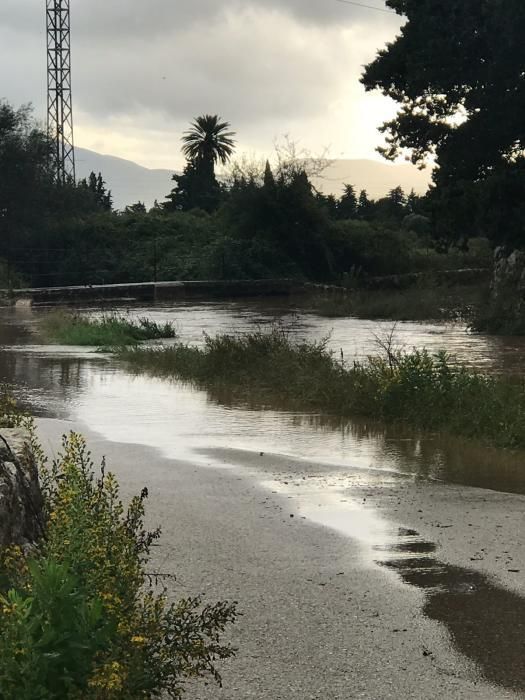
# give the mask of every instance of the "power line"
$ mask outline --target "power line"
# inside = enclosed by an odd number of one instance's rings
[[[384,13],[391,14],[398,14],[391,10],[386,8],[382,8],[362,3],[352,0],[334,0],[337,2],[350,5],[373,10]]]

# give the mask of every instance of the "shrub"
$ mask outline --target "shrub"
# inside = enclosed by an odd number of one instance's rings
[[[221,641],[224,630],[237,617],[235,604],[204,605],[199,597],[169,603],[166,592],[157,592],[148,576],[147,569],[151,545],[159,536],[159,531],[147,532],[144,527],[145,491],[125,508],[120,498],[117,480],[103,467],[98,479],[82,436],[72,434],[64,440],[62,454],[50,469],[42,469],[45,504],[45,537],[29,555],[15,547],[2,553],[2,579],[10,581],[0,597],[0,685],[4,700],[129,700],[162,697],[181,698],[188,678],[210,676],[220,683],[216,662],[234,655],[234,649]]]

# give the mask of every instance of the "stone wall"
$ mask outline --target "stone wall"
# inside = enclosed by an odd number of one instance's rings
[[[28,448],[28,436],[26,432],[18,429],[2,429],[0,431],[0,547],[16,544],[24,547],[36,541],[42,535],[42,496],[39,481],[37,466]]]

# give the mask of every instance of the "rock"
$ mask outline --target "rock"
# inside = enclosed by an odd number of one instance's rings
[[[17,429],[1,429],[0,434],[0,547],[12,545],[27,546],[34,542],[43,534],[43,502],[36,463],[28,447],[28,436],[25,431]]]
[[[491,301],[498,313],[509,320],[522,318],[525,312],[525,252],[517,250],[510,251],[503,247],[497,247],[494,253],[494,263],[491,287]]]

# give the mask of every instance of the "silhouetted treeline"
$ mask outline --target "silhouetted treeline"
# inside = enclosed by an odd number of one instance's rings
[[[347,184],[340,198],[320,193],[312,186],[307,165],[299,159],[282,162],[272,169],[268,162],[261,172],[237,168],[226,182],[217,180],[214,164],[227,161],[233,149],[233,134],[226,123],[210,115],[197,119],[185,136],[186,169],[173,178],[175,186],[163,203],[158,203],[148,212],[142,202],[131,204],[123,212],[115,212],[102,175],[92,173],[89,179],[57,188],[49,165],[49,141],[35,126],[27,109],[16,110],[4,103],[0,107],[0,257],[6,261],[11,282],[36,286],[129,282],[153,279],[254,278],[289,276],[323,282],[345,283],[359,276],[390,274],[463,264],[469,255],[450,260],[436,246],[432,198],[406,194],[398,187],[377,202]]]

